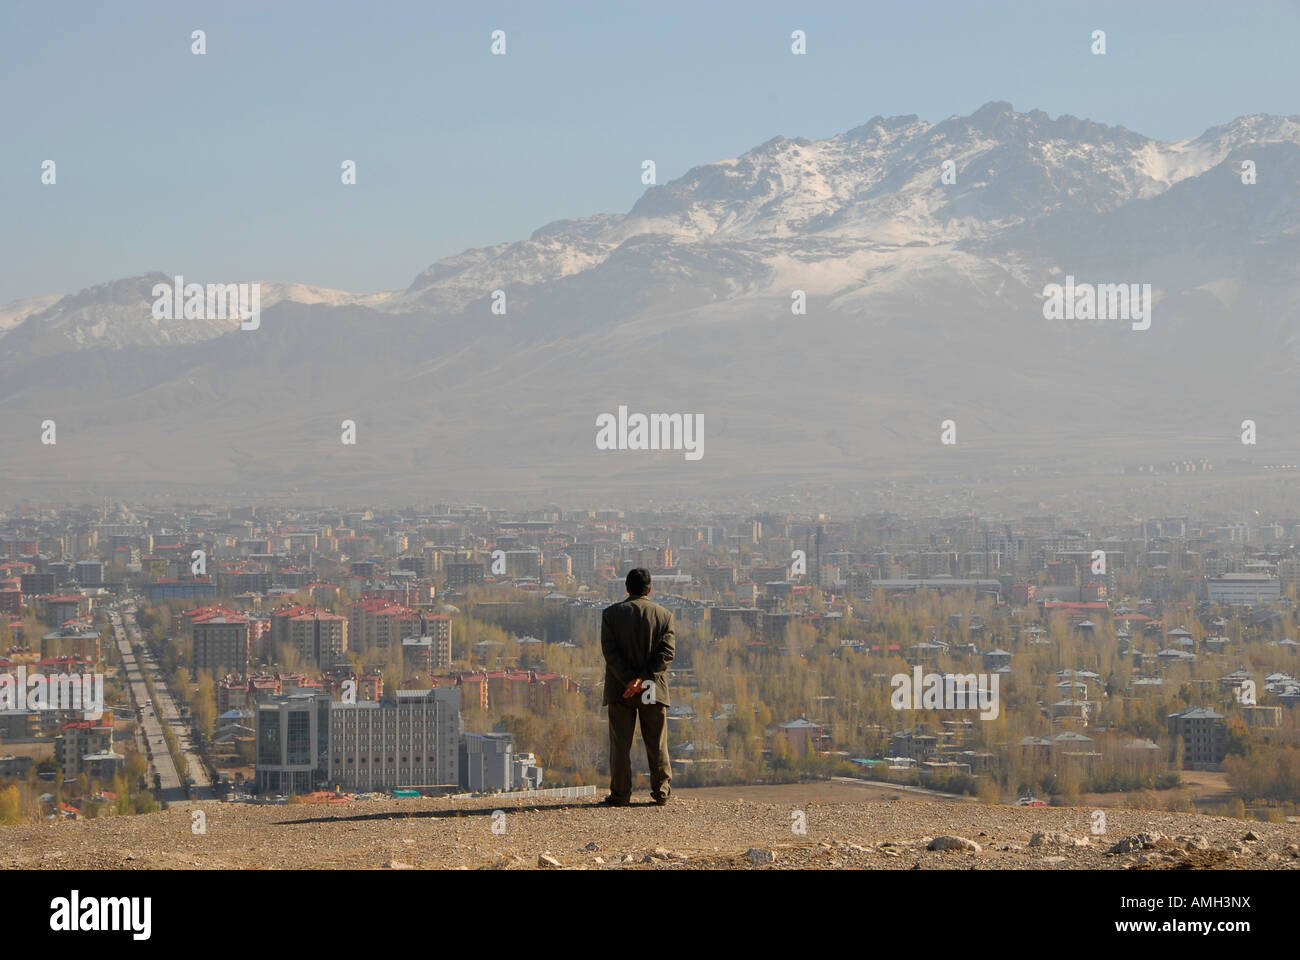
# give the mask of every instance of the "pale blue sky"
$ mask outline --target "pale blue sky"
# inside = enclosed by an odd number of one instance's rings
[[[1300,11],[1295,3],[800,2],[498,3],[176,2],[28,3],[6,0],[0,7],[0,301],[75,289],[156,269],[201,278],[292,280],[361,291],[403,287],[431,262],[469,247],[521,238],[553,219],[627,210],[642,192],[640,162],[654,158],[662,184],[700,163],[736,155],[774,136],[828,137],[878,115],[916,114],[933,122],[993,100],[1120,125],[1163,140],[1188,137],[1245,113],[1300,114]],[[1089,34],[1100,27],[1108,33],[1108,55],[1091,56]],[[490,32],[507,30],[507,56],[490,56]],[[342,160],[358,162],[358,186],[339,184]],[[190,31],[207,31],[207,56],[190,54]],[[790,54],[790,32],[807,31],[808,55]],[[58,163],[58,185],[40,185],[41,162]]]

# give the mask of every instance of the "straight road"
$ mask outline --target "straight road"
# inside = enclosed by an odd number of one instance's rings
[[[209,778],[193,747],[189,724],[184,722],[158,666],[147,651],[137,659],[131,644],[142,641],[135,619],[136,607],[129,600],[121,613],[115,610],[109,614],[122,662],[124,683],[141,718],[138,729],[152,752],[151,768],[160,778],[163,799],[171,802],[187,799],[181,775],[187,773],[193,782],[199,799],[214,799]],[[163,737],[164,724],[172,729],[177,738],[188,770],[178,771]],[[144,703],[151,698],[143,677],[147,670],[156,694],[152,707]]]

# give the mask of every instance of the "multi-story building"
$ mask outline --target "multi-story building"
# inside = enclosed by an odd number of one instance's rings
[[[1275,577],[1244,573],[1229,573],[1207,579],[1208,598],[1211,603],[1229,605],[1253,605],[1270,603],[1279,600],[1281,593],[1280,581]]]
[[[513,789],[538,789],[542,787],[543,779],[543,769],[534,754],[530,753],[515,754],[513,761]]]
[[[42,659],[64,657],[73,657],[93,663],[99,662],[101,652],[101,639],[99,633],[87,624],[77,624],[73,623],[62,627],[43,636],[41,640],[41,655]]]
[[[53,573],[46,572],[38,573],[23,573],[20,578],[21,592],[26,595],[31,596],[54,594],[56,588],[56,579]]]
[[[222,577],[222,592],[225,596],[248,592],[259,593],[265,593],[272,587],[272,576],[271,571],[242,568],[226,571]]]
[[[88,597],[77,593],[45,597],[41,602],[44,608],[44,616],[47,623],[56,627],[81,617],[88,616],[90,612],[90,601]]]
[[[425,631],[421,616],[418,612],[408,607],[382,599],[372,598],[358,601],[349,607],[350,633],[353,647],[359,650],[379,649],[385,650],[391,647],[399,647],[402,639],[423,635]]]
[[[779,732],[786,737],[791,752],[797,757],[806,757],[812,752],[821,750],[824,737],[824,727],[802,717],[789,722],[778,724]]]
[[[568,677],[555,673],[540,673],[534,670],[515,669],[461,673],[432,678],[441,686],[459,688],[461,708],[465,710],[491,710],[498,713],[529,711],[545,713],[558,702],[561,694],[579,690],[579,685]]]
[[[402,652],[404,669],[408,672],[428,674],[433,668],[433,638],[427,637],[410,637],[402,640]]]
[[[450,687],[425,690],[398,690],[394,699],[330,704],[328,782],[353,790],[373,790],[406,787],[453,789],[460,784],[458,746],[461,727],[458,692]]]
[[[249,619],[243,616],[220,614],[196,620],[192,624],[194,666],[196,673],[206,671],[214,678],[230,673],[241,676],[247,673],[249,653]]]
[[[82,560],[75,563],[74,568],[74,577],[82,587],[95,587],[104,585],[102,560]]]
[[[565,547],[564,551],[571,559],[571,572],[578,577],[591,576],[595,571],[596,560],[595,543],[571,543]]]
[[[402,642],[403,658],[404,664],[411,670],[426,673],[436,669],[445,669],[451,666],[451,639],[449,631],[444,635],[432,633],[424,636],[403,638]]]
[[[425,628],[426,634],[435,640],[435,656],[439,659],[437,665],[442,666],[442,648],[445,644],[445,657],[446,665],[450,665],[451,659],[451,617],[441,614],[423,616],[423,621]]]
[[[538,548],[529,548],[517,550],[505,550],[505,575],[514,578],[540,578],[543,564],[543,555]]]
[[[257,792],[284,795],[309,793],[323,783],[328,764],[330,698],[312,693],[297,693],[265,699],[255,705],[256,748],[255,783]]]
[[[513,736],[505,733],[465,733],[460,740],[460,784],[462,788],[474,792],[511,791],[514,787],[515,765],[513,755]]]
[[[298,654],[303,661],[320,668],[325,668],[344,661],[349,647],[349,621],[341,615],[314,610],[286,618],[287,642]]]
[[[1277,567],[1281,593],[1288,594],[1293,587],[1300,588],[1300,558],[1291,557],[1281,560]]]
[[[145,590],[151,602],[169,599],[192,599],[216,596],[216,583],[206,578],[195,577],[186,579],[164,578],[145,585]]]
[[[35,763],[34,758],[29,755],[6,755],[0,757],[0,779],[24,779]]]
[[[269,617],[270,626],[267,641],[269,651],[273,653],[284,645],[289,644],[289,623],[291,618],[306,613],[316,612],[319,608],[303,604],[291,604],[271,611]],[[322,614],[329,611],[321,610]]]
[[[1181,737],[1183,745],[1183,763],[1191,768],[1209,767],[1219,765],[1226,754],[1227,740],[1227,726],[1225,717],[1210,708],[1190,706],[1185,709],[1168,717],[1172,753]]]
[[[445,565],[447,577],[446,586],[451,589],[460,588],[481,584],[484,579],[484,566],[482,561],[448,561]]]
[[[737,630],[742,626],[751,632],[751,636],[761,631],[763,611],[757,608],[712,607],[709,615],[711,630],[714,637],[726,636]]]
[[[62,770],[64,778],[75,778],[88,771],[88,758],[112,753],[112,739],[113,725],[111,720],[102,719],[96,720],[71,721],[63,724],[61,735],[55,739],[55,760]]]

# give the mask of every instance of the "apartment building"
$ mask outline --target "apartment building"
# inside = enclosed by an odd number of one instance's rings
[[[341,615],[319,611],[313,608],[310,612],[304,612],[284,618],[286,641],[304,662],[323,669],[345,661],[349,643],[349,620]]]
[[[462,588],[483,583],[485,571],[482,561],[477,560],[473,561],[449,561],[445,564],[447,577],[446,584],[449,589]]]
[[[1219,765],[1226,754],[1227,740],[1227,726],[1225,717],[1210,708],[1191,706],[1178,713],[1169,715],[1168,720],[1172,752],[1180,738],[1183,744],[1183,763],[1194,769],[1211,767]]]
[[[402,639],[403,663],[411,671],[426,673],[436,669],[447,669],[452,663],[451,648],[451,639],[448,631],[447,636],[428,635],[417,637],[410,637]]]
[[[571,570],[574,575],[580,577],[594,575],[596,563],[596,548],[594,543],[583,543],[579,542],[568,544],[563,551],[569,556],[572,565]]]
[[[249,619],[239,615],[220,614],[193,621],[191,627],[193,642],[195,673],[205,671],[215,678],[230,673],[241,676],[247,673],[249,650]]]
[[[65,778],[76,778],[84,772],[89,774],[93,759],[112,754],[112,739],[113,725],[110,719],[67,721],[62,726],[61,734],[55,739],[54,758],[62,770]]]
[[[1290,557],[1280,561],[1277,566],[1280,590],[1283,594],[1287,594],[1293,588],[1300,588],[1300,558]]]
[[[99,662],[101,654],[101,638],[99,632],[86,624],[69,624],[42,636],[41,641],[41,658],[46,659],[64,657],[73,657],[93,663]]]
[[[425,631],[421,616],[418,612],[408,607],[379,598],[371,598],[358,601],[349,607],[350,632],[353,646],[360,650],[376,649],[383,650],[400,645],[403,639],[423,635]]]

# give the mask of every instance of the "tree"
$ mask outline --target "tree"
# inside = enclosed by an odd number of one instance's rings
[[[302,662],[302,657],[296,648],[288,643],[280,643],[276,650],[276,661],[284,672],[289,673],[299,672]]]
[[[210,673],[205,670],[199,672],[197,687],[194,697],[193,704],[195,724],[201,736],[209,741],[215,732],[217,709],[214,680]]]
[[[7,824],[16,824],[26,822],[27,818],[21,791],[17,785],[11,785],[0,792],[0,823]]]
[[[148,773],[148,763],[144,756],[138,752],[132,752],[127,756],[126,765],[126,775],[130,781],[137,781]]]

